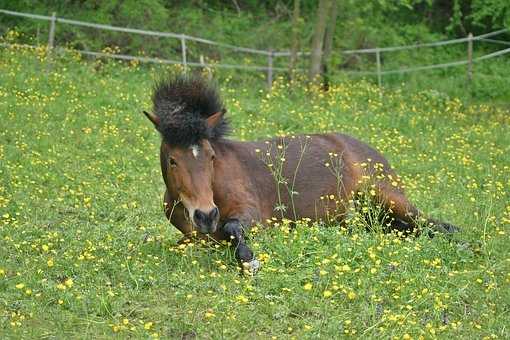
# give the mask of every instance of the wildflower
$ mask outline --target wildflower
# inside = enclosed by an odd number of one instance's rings
[[[269,261],[270,257],[270,255],[266,253],[260,253],[258,257],[259,261],[261,261],[263,263],[267,263]]]
[[[153,324],[153,322],[146,322],[144,325],[144,329],[146,330],[150,330],[152,328]]]
[[[327,290],[326,289],[323,293],[323,295],[326,299],[327,298],[331,297],[333,293],[331,291]]]
[[[248,298],[243,295],[238,295],[236,298],[236,300],[240,302],[241,303],[247,303],[249,301]]]
[[[303,288],[305,289],[303,290],[311,290],[313,286],[311,283],[306,283]]]

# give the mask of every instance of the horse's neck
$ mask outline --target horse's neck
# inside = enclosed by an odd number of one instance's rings
[[[211,143],[216,153],[216,158],[218,162],[215,168],[216,173],[227,180],[236,179],[238,183],[246,183],[259,188],[264,187],[268,187],[266,182],[274,180],[267,166],[255,150],[264,150],[265,146],[264,142],[244,142],[225,139],[221,139]]]

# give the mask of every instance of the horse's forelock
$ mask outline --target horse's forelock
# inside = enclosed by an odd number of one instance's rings
[[[165,142],[171,145],[189,146],[195,144],[202,139],[214,140],[223,137],[230,130],[226,119],[222,117],[218,123],[212,127],[208,127],[206,123],[206,119],[216,113],[224,110],[224,108],[215,84],[200,77],[194,76],[179,76],[166,79],[157,83],[152,97],[155,114],[161,118],[161,123],[158,128]]]

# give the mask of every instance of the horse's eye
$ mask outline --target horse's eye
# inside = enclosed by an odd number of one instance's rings
[[[178,165],[177,164],[175,160],[176,159],[170,158],[169,161],[170,166],[174,167]]]
[[[216,156],[213,154],[211,157],[212,162],[214,159],[215,161]]]

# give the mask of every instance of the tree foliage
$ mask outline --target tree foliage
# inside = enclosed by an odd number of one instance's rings
[[[56,12],[59,17],[130,27],[189,34],[235,45],[266,49],[271,48],[279,50],[291,49],[293,45],[305,50],[311,50],[315,19],[319,0],[300,0],[300,5],[298,41],[292,38],[294,26],[293,19],[294,0],[192,0],[113,0],[109,1],[89,0],[18,0],[0,0],[0,8],[46,15]],[[358,48],[404,44],[465,36],[470,32],[478,34],[510,26],[510,0],[375,0],[371,1],[337,0],[341,8],[332,39],[332,50],[340,48],[354,49]],[[180,55],[180,44],[177,40],[150,38],[133,35],[94,30],[62,24],[57,24],[56,44],[86,49],[100,49],[119,45],[127,53],[140,52],[167,57]],[[0,34],[13,27],[29,36],[39,36],[40,43],[47,41],[48,22],[10,16],[0,15]],[[207,46],[200,46],[200,53],[221,54],[225,50],[213,50]],[[190,45],[190,58],[198,57],[198,52],[193,56],[194,46]],[[332,60],[333,64],[344,61]]]

